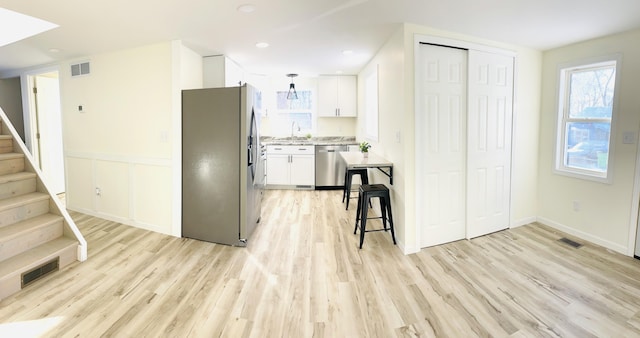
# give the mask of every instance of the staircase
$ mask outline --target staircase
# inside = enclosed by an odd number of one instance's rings
[[[0,108],[0,300],[14,294],[38,279],[65,267],[75,261],[84,261],[86,257],[86,242],[56,196],[50,194],[26,148],[12,126],[4,121],[9,121]]]

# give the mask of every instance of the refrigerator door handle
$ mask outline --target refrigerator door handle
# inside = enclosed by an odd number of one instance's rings
[[[248,165],[249,167],[253,165],[254,164],[253,149],[253,137],[249,136],[248,139],[248,144],[247,148],[248,156]]]

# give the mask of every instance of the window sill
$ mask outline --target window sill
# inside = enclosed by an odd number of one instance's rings
[[[600,175],[594,172],[590,171],[571,168],[564,168],[562,169],[554,168],[552,173],[559,175],[584,180],[590,181],[607,184],[612,184],[612,179],[611,174],[603,173]]]

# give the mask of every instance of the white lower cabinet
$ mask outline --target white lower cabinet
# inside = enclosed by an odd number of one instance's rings
[[[267,185],[290,185],[290,155],[272,154],[267,154]]]
[[[275,145],[271,146],[267,146],[267,185],[274,186],[296,186],[313,187],[315,184],[315,150],[314,146],[302,146]]]

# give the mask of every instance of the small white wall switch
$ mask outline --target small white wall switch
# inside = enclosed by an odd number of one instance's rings
[[[623,133],[623,144],[635,144],[636,142],[636,133],[632,131],[627,131]]]

